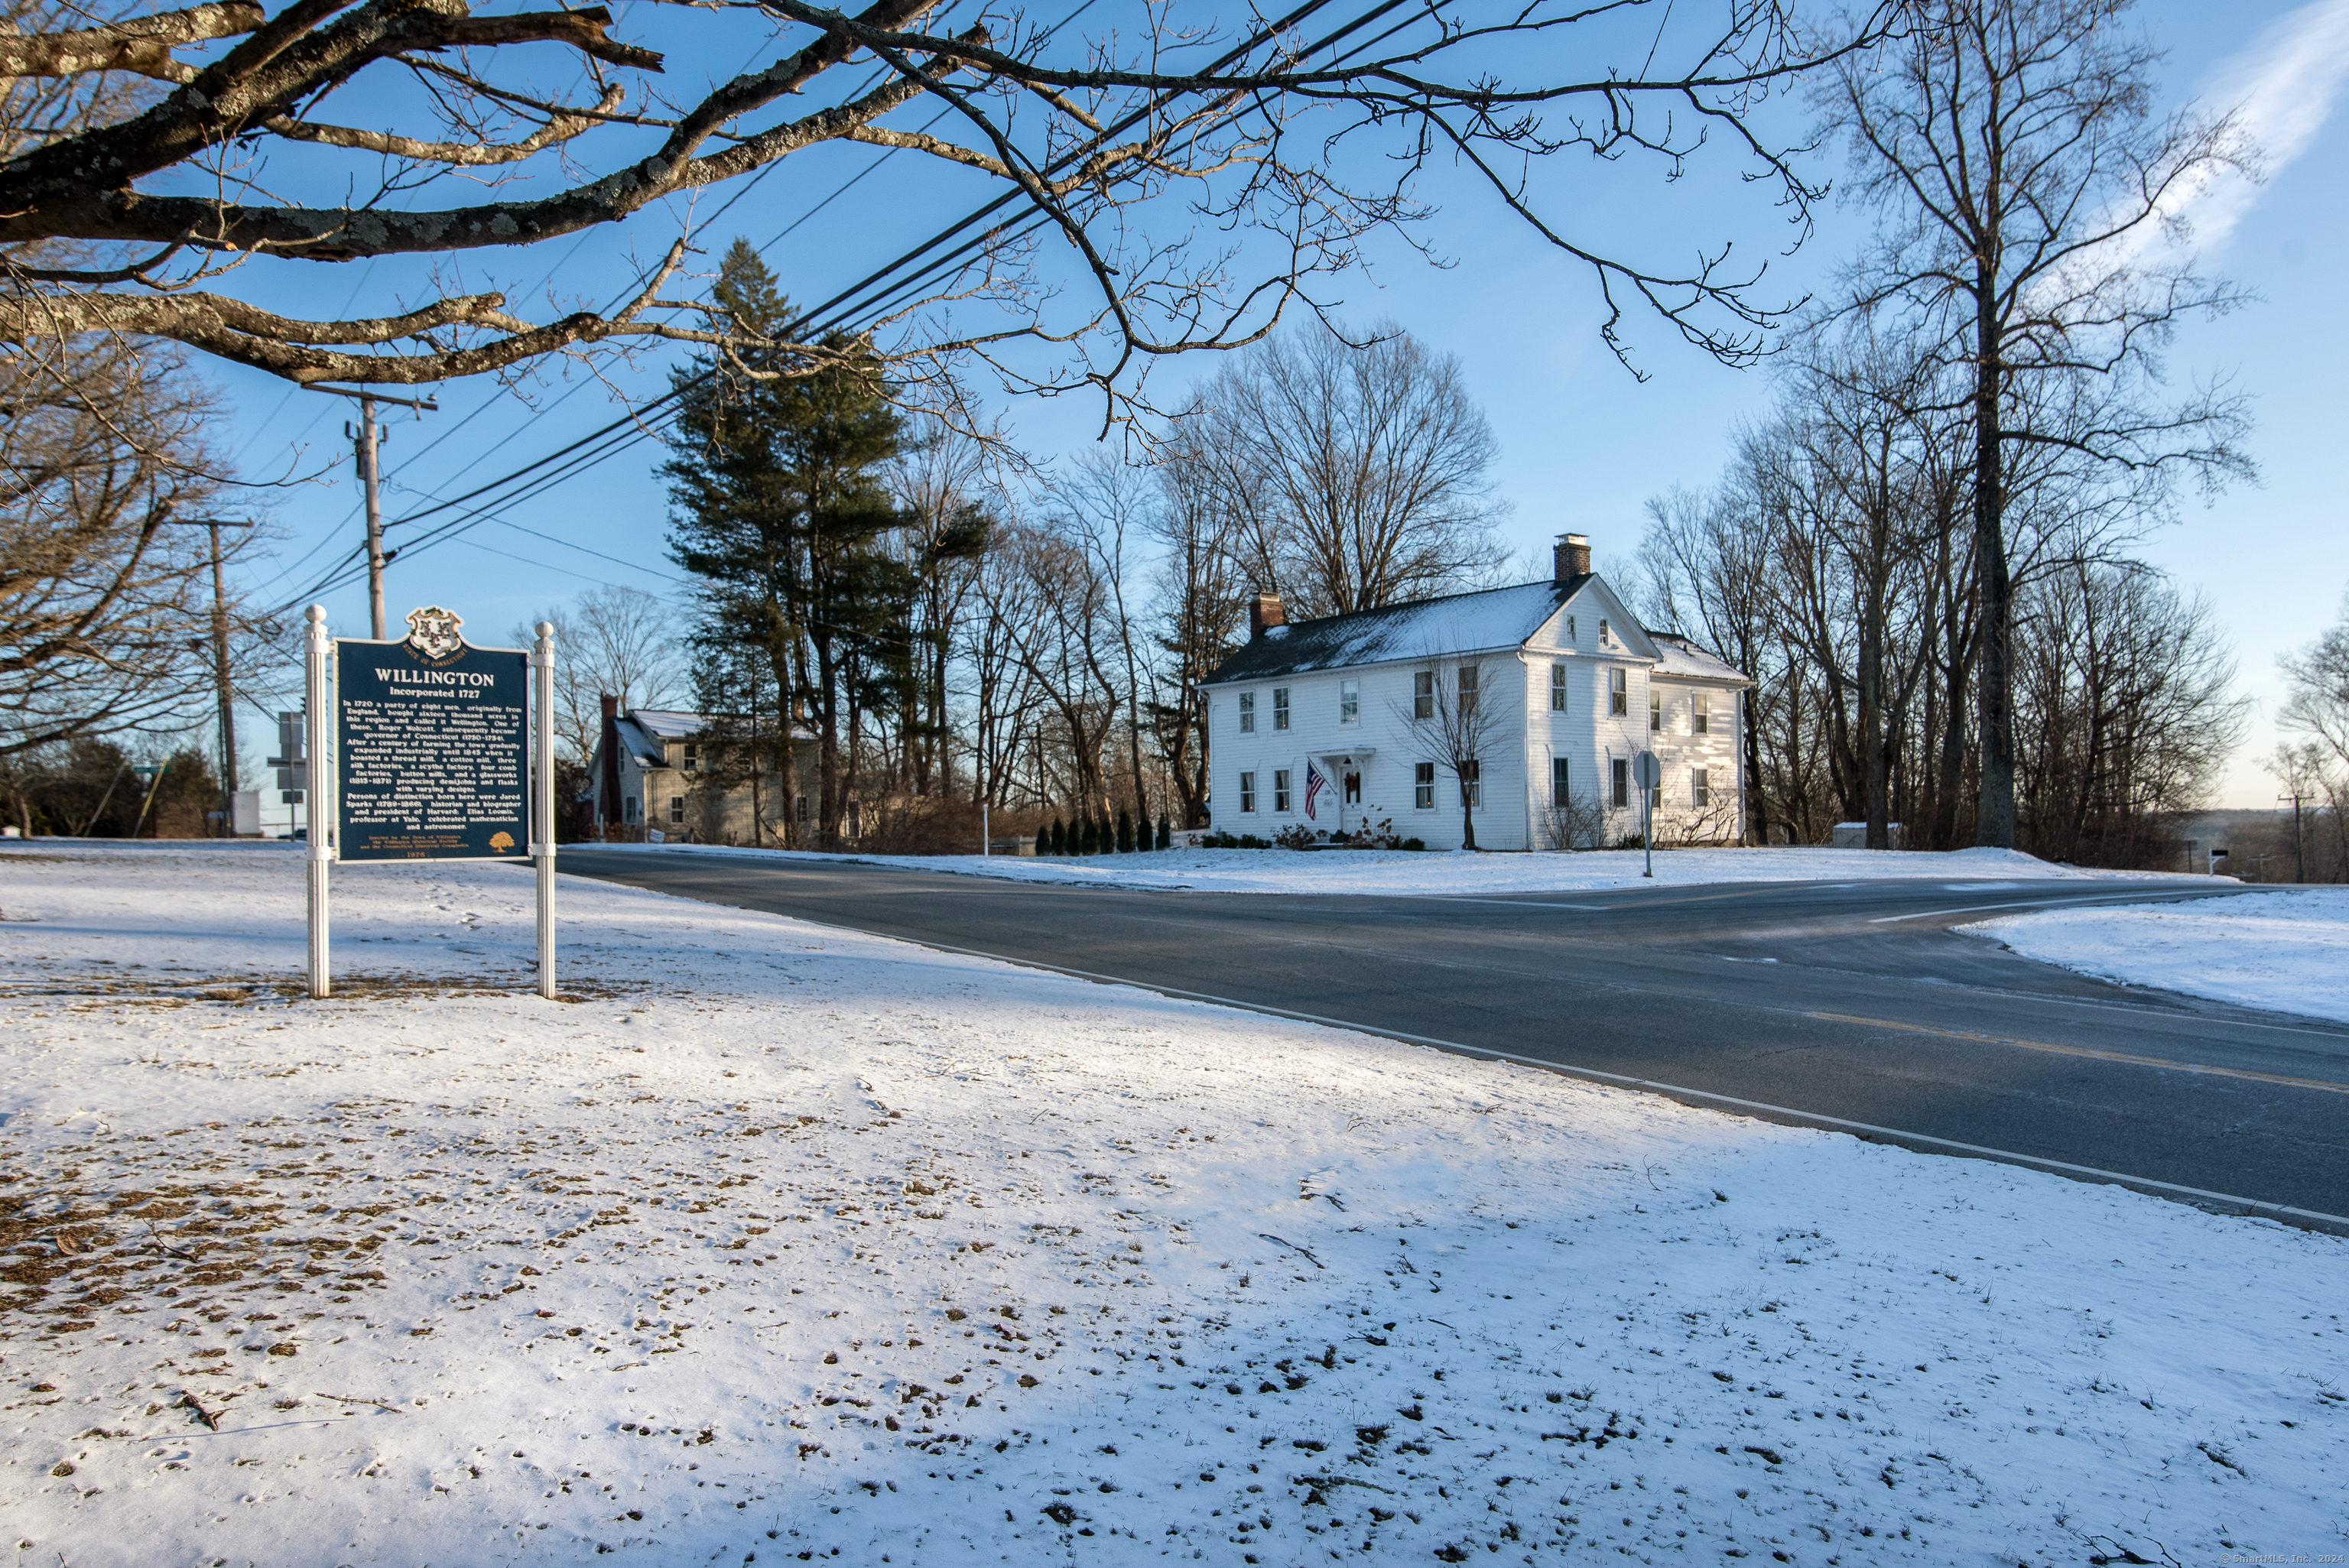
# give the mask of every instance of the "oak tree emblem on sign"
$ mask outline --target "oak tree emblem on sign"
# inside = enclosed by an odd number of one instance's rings
[[[465,646],[460,632],[464,620],[455,613],[439,606],[426,606],[411,611],[406,619],[410,630],[406,642],[417,655],[429,662],[445,661],[461,653]]]

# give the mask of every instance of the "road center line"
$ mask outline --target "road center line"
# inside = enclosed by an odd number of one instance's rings
[[[2349,1095],[2349,1085],[2158,1057],[2091,1047],[2071,1046],[1855,1016],[1812,1011],[1805,1016],[1819,1020],[2017,1047],[2042,1052],[2281,1085]]]

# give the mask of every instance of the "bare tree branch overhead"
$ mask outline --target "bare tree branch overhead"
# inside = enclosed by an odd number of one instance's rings
[[[244,272],[242,300],[216,281],[255,258],[313,263],[504,252],[631,221],[659,226],[669,273],[690,253],[693,196],[828,143],[884,147],[958,172],[984,219],[856,352],[899,359],[974,355],[1030,390],[1106,389],[1157,356],[1254,342],[1294,308],[1320,309],[1313,280],[1350,268],[1372,232],[1393,228],[1425,246],[1423,179],[1439,164],[1463,171],[1599,285],[1613,348],[1627,308],[1652,310],[1690,343],[1733,364],[1756,356],[1779,305],[1758,291],[1762,267],[1727,244],[1666,264],[1548,189],[1545,170],[1569,154],[1599,166],[1644,158],[1667,181],[1710,147],[1777,199],[1799,239],[1815,197],[1761,112],[1800,70],[1864,44],[1880,30],[1874,15],[1825,45],[1798,37],[1783,0],[1713,0],[1700,15],[1657,0],[1545,0],[1479,15],[1443,0],[1307,0],[1284,14],[1213,14],[1193,1],[1123,7],[1091,34],[965,0],[877,0],[853,15],[795,0],[640,5],[621,25],[602,6],[479,15],[465,0],[296,0],[270,14],[245,0],[98,21],[78,6],[15,0],[16,36],[0,36],[0,87],[12,104],[0,177],[0,337],[19,345],[120,332],[174,340],[296,382],[413,383],[493,371],[619,339],[758,346],[763,365],[817,366],[842,352],[819,331],[780,343],[652,286],[610,309],[530,315],[495,290],[451,286],[367,301],[354,320],[305,320],[252,304],[267,274]],[[102,113],[24,113],[59,90]],[[1010,363],[1022,343],[1049,346],[1053,368]],[[532,78],[553,71],[574,85],[550,93]]]

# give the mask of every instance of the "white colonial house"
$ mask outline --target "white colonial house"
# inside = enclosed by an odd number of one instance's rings
[[[1464,794],[1482,850],[1554,849],[1614,843],[1641,830],[1634,758],[1652,751],[1661,766],[1653,806],[1658,843],[1738,841],[1745,830],[1742,696],[1751,683],[1735,669],[1682,638],[1644,630],[1590,564],[1587,538],[1567,533],[1557,545],[1552,580],[1289,624],[1276,595],[1258,594],[1251,614],[1251,638],[1207,680],[1212,820],[1216,830],[1270,838],[1292,827],[1337,837],[1391,820],[1395,836],[1452,850],[1464,844]],[[1446,725],[1437,708],[1472,703],[1481,722]],[[1472,760],[1460,756],[1462,728],[1481,730]]]

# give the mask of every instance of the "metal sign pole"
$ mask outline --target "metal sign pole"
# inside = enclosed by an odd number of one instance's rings
[[[308,819],[306,851],[308,966],[309,996],[322,1000],[330,995],[329,944],[329,868],[333,856],[331,836],[333,820],[330,708],[328,663],[331,646],[324,605],[313,604],[305,611],[305,715],[307,769],[305,797]]]
[[[533,843],[530,846],[535,870],[537,900],[537,954],[540,995],[552,1000],[557,995],[554,911],[555,806],[554,742],[554,626],[548,621],[536,625],[537,641],[528,661],[533,672],[535,776],[533,782]]]
[[[1661,778],[1661,761],[1651,750],[1641,750],[1632,762],[1634,778],[1640,788],[1642,802],[1644,878],[1652,879],[1653,810]]]

